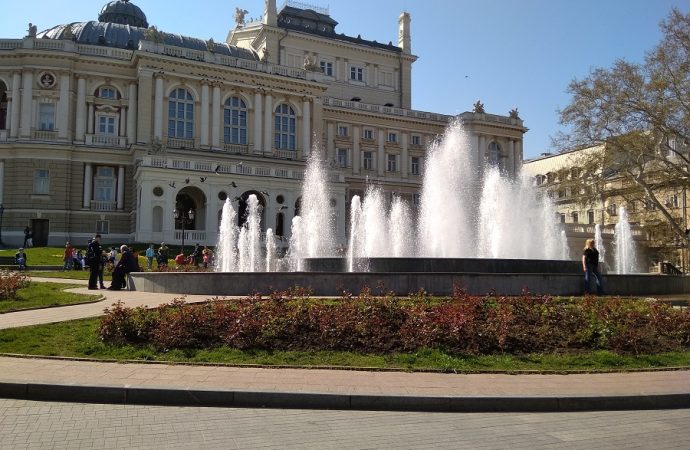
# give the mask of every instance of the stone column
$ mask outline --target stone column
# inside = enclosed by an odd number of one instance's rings
[[[409,150],[408,152],[409,133],[402,133],[401,151],[400,162],[400,171],[402,178],[408,178]]]
[[[117,191],[117,195],[116,199],[117,203],[117,209],[120,210],[124,209],[124,194],[125,172],[125,166],[119,166],[118,168]]]
[[[129,83],[128,101],[127,124],[127,137],[128,143],[132,144],[136,142],[136,134],[137,112],[137,87],[136,83]]]
[[[262,112],[262,106],[263,96],[258,90],[254,95],[254,103],[253,126],[253,144],[255,153],[261,153],[263,148],[262,143],[262,123],[263,119]]]
[[[522,139],[516,141],[516,174],[520,172],[521,170],[524,156],[523,153],[523,143]]]
[[[88,103],[87,122],[87,134],[94,134],[94,104],[92,103]]]
[[[386,156],[385,155],[385,143],[384,145],[385,136],[384,135],[387,131],[381,129],[377,130],[378,141],[377,164],[377,174],[384,177]]]
[[[84,137],[86,130],[86,79],[82,76],[77,76],[77,97],[76,112],[75,135],[75,140],[84,142]]]
[[[515,156],[515,142],[513,139],[509,139],[509,151],[506,170],[511,178],[514,178],[517,172],[515,164],[516,159]]]
[[[21,137],[30,137],[31,133],[33,114],[33,72],[29,70],[23,72],[22,79],[23,83],[22,96],[20,126],[20,133]]]
[[[265,94],[264,122],[264,128],[263,149],[264,153],[272,154],[272,133],[273,129],[272,125],[273,115],[273,105],[272,96],[269,94]]]
[[[302,157],[306,158],[311,152],[311,107],[309,100],[305,99],[303,102],[302,132]],[[298,159],[300,159],[300,155],[298,155]]]
[[[0,160],[0,204],[4,203],[4,160]]]
[[[127,109],[124,107],[120,107],[120,116],[119,125],[118,136],[126,136],[127,134]]]
[[[10,127],[10,137],[17,137],[20,123],[20,105],[21,101],[20,96],[21,74],[20,72],[14,72],[13,76],[12,89],[12,104],[10,110],[10,116],[11,120]]]
[[[353,146],[352,151],[350,156],[351,158],[352,169],[354,174],[360,174],[360,145],[361,131],[359,127],[355,126],[353,128]]]
[[[486,162],[486,139],[484,135],[478,136],[477,169],[477,174],[480,179],[483,175],[484,169]]]
[[[221,114],[221,106],[220,102],[221,98],[220,86],[216,84],[213,86],[212,95],[212,103],[211,124],[212,128],[211,135],[211,145],[216,148],[220,147]]]
[[[90,209],[90,204],[92,196],[93,174],[93,168],[91,163],[86,163],[85,166],[84,178],[83,195],[83,209]]]
[[[331,161],[335,160],[336,156],[335,143],[335,124],[331,122],[328,122],[326,127],[327,131],[326,153],[324,156],[327,161]]]
[[[65,72],[60,74],[60,85],[59,89],[60,95],[57,105],[56,118],[56,126],[59,138],[68,138],[70,96],[69,92],[70,77],[69,73]]]
[[[152,99],[153,81],[151,72],[139,72],[139,79],[137,97],[137,118],[136,141],[142,143],[149,143],[151,139]]]
[[[154,138],[162,139],[163,135],[163,108],[164,86],[163,74],[158,73],[155,77],[154,117]]]
[[[208,146],[209,142],[208,136],[209,130],[209,89],[208,82],[204,80],[201,87],[201,105],[200,118],[201,122],[200,131],[200,145],[204,147]]]

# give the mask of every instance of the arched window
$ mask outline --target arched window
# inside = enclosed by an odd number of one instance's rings
[[[276,149],[289,150],[296,150],[296,116],[293,108],[286,104],[280,104],[275,111],[275,140],[274,144]]]
[[[8,109],[7,88],[4,82],[0,81],[0,129],[6,129]]]
[[[247,145],[247,111],[245,102],[240,98],[235,96],[230,98],[225,102],[224,111],[224,142],[226,143]]]
[[[489,152],[488,161],[489,165],[494,166],[500,169],[501,148],[499,144],[494,141],[489,144],[488,148]]]
[[[168,123],[168,136],[176,138],[193,139],[194,105],[193,97],[185,88],[177,88],[170,93],[169,100]]]

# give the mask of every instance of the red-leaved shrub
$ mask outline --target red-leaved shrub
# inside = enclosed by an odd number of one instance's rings
[[[346,350],[381,353],[437,347],[451,354],[469,355],[511,353],[517,354],[588,349],[607,349],[622,353],[652,353],[690,348],[690,313],[688,309],[678,310],[659,302],[588,297],[574,300],[532,295],[526,292],[519,296],[469,295],[458,289],[450,298],[431,298],[422,291],[406,299],[391,295],[375,296],[365,287],[357,297],[346,293],[338,300],[312,299],[307,291],[297,289],[264,297],[257,295],[235,301],[212,300],[201,304],[187,304],[181,299],[153,310],[129,309],[119,303],[108,309],[99,329],[101,339],[114,344],[148,342],[163,350],[178,348],[205,348],[223,345],[241,349],[314,350]]]

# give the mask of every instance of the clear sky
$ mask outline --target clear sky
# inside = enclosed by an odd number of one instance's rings
[[[413,66],[412,104],[414,109],[450,114],[471,110],[474,102],[480,98],[489,113],[504,114],[516,106],[530,131],[525,136],[525,158],[533,157],[552,149],[549,138],[560,129],[556,110],[569,104],[566,86],[574,78],[583,78],[593,67],[609,67],[618,57],[637,62],[661,39],[658,24],[674,6],[687,14],[690,10],[690,0],[346,0],[307,0],[309,4],[329,8],[331,17],[339,22],[337,32],[379,41],[397,43],[397,17],[404,9],[411,14],[412,50],[419,58]],[[237,5],[249,11],[247,18],[260,16],[263,12],[263,0],[132,0],[146,12],[149,23],[165,31],[201,38],[223,41],[234,24],[234,10]],[[28,22],[36,23],[39,31],[61,23],[95,20],[105,0],[56,0],[6,1],[0,19],[0,38],[16,38],[25,36]]]

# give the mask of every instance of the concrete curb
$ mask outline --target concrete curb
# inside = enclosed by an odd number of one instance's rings
[[[439,412],[562,412],[608,410],[637,410],[690,408],[690,393],[648,395],[610,396],[605,395],[500,397],[466,396],[462,397],[336,394],[300,392],[275,392],[212,390],[142,387],[0,382],[0,397],[25,400],[120,404],[140,404],[174,406],[187,406],[312,409],[412,411]]]

